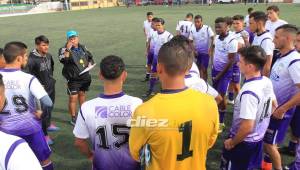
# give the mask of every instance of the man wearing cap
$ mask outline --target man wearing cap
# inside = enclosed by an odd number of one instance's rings
[[[81,105],[85,100],[85,92],[88,91],[89,87],[91,83],[91,75],[87,72],[80,74],[86,68],[94,63],[93,57],[91,53],[89,52],[85,46],[79,43],[79,38],[77,32],[73,30],[69,30],[66,34],[67,38],[67,42],[65,46],[59,49],[59,59],[63,66],[62,74],[66,78],[67,82],[67,92],[69,96],[69,112],[71,116],[71,124],[74,125],[76,121],[76,110],[78,99],[80,104]]]

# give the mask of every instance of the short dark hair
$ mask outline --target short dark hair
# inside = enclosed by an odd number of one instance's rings
[[[268,19],[267,15],[263,12],[261,11],[256,11],[252,13],[251,13],[249,17],[250,18],[254,17],[252,18],[256,21],[263,21],[265,23]]]
[[[158,20],[157,16],[156,18],[155,16],[152,20],[152,22],[157,22]]]
[[[0,48],[0,57],[2,57],[3,53],[3,48]]]
[[[0,87],[4,87],[3,77],[1,73],[0,76]]]
[[[232,17],[228,16],[224,17],[224,18],[226,21],[227,25],[232,25],[233,24],[233,20]]]
[[[202,22],[203,19],[201,15],[196,15],[194,19],[197,20],[195,19],[200,19]]]
[[[244,47],[240,49],[239,50],[239,54],[244,58],[245,62],[252,64],[256,66],[257,70],[262,70],[267,60],[267,57],[265,51],[259,46],[250,46],[248,47]]]
[[[297,36],[298,35],[300,35],[300,29],[298,28]]]
[[[163,26],[165,23],[165,22],[163,18],[158,18],[156,22],[160,22]]]
[[[297,26],[290,24],[285,24],[283,25],[282,25],[277,28],[276,27],[276,31],[281,29],[285,31],[286,32],[291,33],[295,35],[298,33],[299,29],[298,30]]]
[[[49,44],[49,40],[46,36],[42,35],[41,35],[35,38],[35,44],[38,45],[42,43],[44,43]]]
[[[180,36],[176,36],[170,41],[164,44],[161,48],[158,55],[158,63],[159,63],[163,64],[167,74],[170,76],[175,76],[184,73],[190,68],[191,62],[193,62],[194,54],[194,53],[190,45],[188,40],[183,36],[182,35]]]
[[[122,58],[119,57],[114,55],[109,55],[102,59],[100,63],[100,70],[103,77],[108,80],[114,80],[120,77],[120,76],[123,72],[125,69],[125,65],[122,59]]]
[[[219,17],[215,19],[215,23],[226,23],[227,25],[227,20],[223,17]]]
[[[186,16],[186,18],[192,17],[193,19],[193,14],[192,13],[188,13]]]
[[[272,10],[276,12],[279,12],[279,7],[275,5],[274,5],[267,7],[267,10]]]
[[[244,20],[244,16],[242,15],[236,15],[232,17],[232,20],[238,20],[243,21]]]
[[[249,12],[247,13],[250,13],[254,10],[251,6],[250,9],[249,7],[247,11]]]
[[[153,15],[153,12],[147,12],[146,16],[147,15],[148,16]]]
[[[6,44],[3,51],[3,55],[7,64],[9,64],[13,62],[14,62],[17,57],[17,56],[24,55],[26,52],[27,46],[23,42],[13,41],[14,42],[10,42]]]

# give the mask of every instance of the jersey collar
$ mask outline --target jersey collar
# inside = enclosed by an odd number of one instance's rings
[[[293,49],[291,50],[287,53],[283,55],[280,54],[279,58],[282,58],[287,56],[293,52],[297,50],[295,49]]]
[[[243,32],[245,30],[240,30],[242,31],[234,32],[237,34]]]
[[[185,78],[191,78],[193,76],[191,74],[187,74],[186,76],[185,74]]]
[[[220,36],[218,38],[223,41],[225,38],[229,36],[229,32],[227,32],[225,36],[218,35]]]
[[[160,33],[158,31],[156,32],[160,35],[164,33],[165,31],[164,29],[164,31]]]
[[[0,71],[5,72],[13,72],[21,70],[22,69],[16,68],[4,68],[0,69]]]
[[[254,77],[247,80],[245,79],[244,83],[247,83],[253,81],[260,80],[264,77],[262,76],[258,77]]]
[[[161,93],[164,94],[172,94],[181,92],[189,88],[187,87],[182,88],[184,89],[165,89],[161,90]]]
[[[261,33],[262,34],[257,34],[257,36],[260,36],[270,31],[267,30]]]
[[[100,96],[98,97],[105,99],[109,99],[118,98],[123,96],[126,94],[123,92],[121,92],[116,94],[110,95],[106,95],[102,93],[98,95]]]

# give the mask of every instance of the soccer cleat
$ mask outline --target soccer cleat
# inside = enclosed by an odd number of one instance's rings
[[[272,163],[266,162],[264,160],[262,161],[261,170],[272,170]]]
[[[220,123],[218,133],[222,133],[225,128],[225,124],[224,123]]]
[[[51,136],[45,136],[45,139],[47,143],[49,146],[54,144],[53,140],[49,137]]]
[[[227,99],[227,103],[233,105],[234,105],[234,100],[231,100]]]
[[[295,151],[290,149],[291,148],[284,146],[286,147],[282,147],[277,150],[282,154],[288,155],[291,156],[295,156],[296,154],[296,152]]]
[[[72,116],[71,121],[70,120],[71,125],[75,126],[76,122],[76,117],[74,116]]]
[[[47,131],[52,132],[58,131],[61,129],[55,125],[51,123],[51,124],[47,129]]]

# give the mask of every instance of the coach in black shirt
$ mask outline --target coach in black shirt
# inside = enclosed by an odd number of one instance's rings
[[[24,70],[35,76],[40,82],[43,86],[50,97],[53,103],[54,103],[55,99],[55,84],[56,80],[53,78],[54,64],[52,56],[48,51],[49,47],[49,41],[47,37],[43,35],[42,35],[35,38],[35,42],[36,48],[30,52],[28,60],[27,66]],[[46,140],[49,145],[54,143],[48,135],[47,130],[54,131],[59,129],[59,128],[52,124],[51,126],[51,115],[52,109],[45,108],[42,104],[42,128],[45,135]]]
[[[84,45],[80,44],[78,34],[75,30],[71,30],[67,32],[67,42],[65,46],[59,49],[59,59],[63,66],[62,74],[66,78],[68,86],[69,104],[69,113],[72,115],[71,124],[74,125],[76,121],[76,107],[79,98],[80,106],[85,100],[85,92],[88,91],[89,87],[91,83],[91,77],[88,71],[82,74],[82,71],[90,65],[94,64],[93,57],[91,53],[87,49]]]

